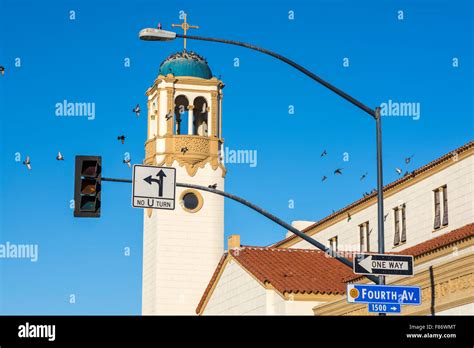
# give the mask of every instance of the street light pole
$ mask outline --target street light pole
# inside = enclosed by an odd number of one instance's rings
[[[338,88],[329,83],[302,66],[291,60],[277,53],[257,46],[242,42],[231,40],[190,35],[184,35],[169,31],[158,29],[147,28],[142,30],[139,35],[142,40],[151,41],[170,41],[179,38],[215,42],[239,46],[251,49],[269,55],[282,61],[290,65],[320,84],[324,86],[370,115],[376,122],[377,173],[377,184],[378,240],[378,252],[383,255],[385,250],[384,241],[384,219],[383,196],[383,178],[382,155],[382,139],[381,116],[380,107],[373,109],[364,104]],[[379,276],[378,281],[379,284],[385,284],[385,276]]]
[[[383,177],[382,154],[382,136],[381,121],[381,117],[380,106],[375,109],[376,130],[377,156],[377,193],[378,225],[378,254],[385,254],[384,227],[384,219],[383,184]],[[381,285],[385,284],[385,276],[381,275],[378,283]]]

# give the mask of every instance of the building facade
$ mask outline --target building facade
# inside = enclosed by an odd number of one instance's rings
[[[414,285],[422,287],[422,306],[402,306],[402,314],[424,315],[435,314],[474,314],[474,143],[470,142],[389,184],[384,187],[384,199],[385,249],[386,253],[413,255],[415,262],[415,277],[387,276],[387,284]],[[248,247],[236,247],[226,255],[225,260],[233,260],[241,269],[238,277],[233,278],[229,275],[236,272],[234,266],[218,267],[205,292],[197,309],[197,314],[272,314],[367,315],[367,306],[346,303],[345,286],[350,282],[369,283],[368,279],[335,267],[326,259],[324,263],[307,262],[307,269],[301,269],[293,258],[286,259],[286,269],[296,272],[291,276],[299,278],[299,286],[291,288],[291,277],[285,277],[285,269],[279,269],[280,278],[258,261],[252,268],[234,256],[236,250],[247,250]],[[377,252],[377,198],[375,192],[314,223],[298,222],[295,226],[307,226],[302,231],[322,243],[343,253],[349,258],[356,252]],[[285,239],[264,249],[269,253],[279,249],[288,251],[292,249],[298,253],[314,251],[314,247],[297,236],[287,234]],[[259,287],[260,296],[254,296],[254,311],[248,311],[248,304],[240,294],[244,293],[247,285],[240,283],[245,278],[252,284],[252,292],[256,294]],[[275,290],[275,282],[284,282],[279,291],[274,291],[280,301],[289,305],[268,306],[268,297],[263,296],[264,291]],[[315,282],[313,278],[324,279],[331,275],[337,275],[337,289],[332,289]],[[223,299],[230,293],[234,298],[232,307],[225,307]],[[259,276],[268,282],[258,282]],[[247,277],[242,276],[242,270],[247,273]]]

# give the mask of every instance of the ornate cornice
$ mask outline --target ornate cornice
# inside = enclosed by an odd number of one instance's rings
[[[218,152],[220,139],[213,137],[207,137],[191,135],[166,135],[164,136],[157,136],[149,140],[145,144],[145,152],[146,150],[145,164],[161,166],[164,165],[171,167],[176,160],[179,166],[184,167],[190,176],[194,176],[199,168],[204,168],[208,163],[214,171],[221,167],[223,177],[225,177],[226,171],[224,164],[220,161]],[[163,142],[165,150],[161,152],[157,151],[157,142]]]

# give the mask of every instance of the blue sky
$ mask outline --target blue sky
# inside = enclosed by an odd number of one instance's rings
[[[104,182],[101,219],[74,219],[72,212],[74,155],[102,155],[104,176],[131,178],[131,171],[122,162],[125,151],[131,154],[133,164],[143,161],[147,121],[144,115],[137,119],[130,110],[138,103],[146,108],[145,90],[154,82],[161,60],[182,48],[182,42],[152,43],[138,40],[138,30],[161,22],[165,29],[179,22],[179,10],[187,11],[189,22],[201,26],[194,34],[246,41],[289,57],[372,107],[388,101],[420,103],[421,113],[418,121],[410,117],[387,117],[383,118],[384,164],[385,184],[396,179],[395,166],[405,169],[404,158],[413,154],[411,170],[473,139],[473,6],[471,1],[282,1],[67,1],[0,0],[0,63],[7,71],[0,78],[0,243],[39,244],[39,260],[33,263],[26,259],[0,259],[0,314],[140,314],[141,302],[142,210],[130,208],[131,185]],[[243,164],[228,165],[225,190],[253,201],[288,222],[298,219],[317,220],[357,199],[375,187],[375,125],[372,118],[279,60],[242,48],[212,43],[188,41],[188,48],[206,57],[214,74],[224,80],[223,130],[226,148],[258,150],[258,165],[253,168]],[[244,245],[267,245],[284,237],[285,231],[245,207],[226,201],[225,235],[240,233]],[[96,118],[55,116],[55,104],[64,101],[96,103]],[[31,156],[31,172],[15,159],[15,154]],[[58,149],[66,156],[64,163],[54,160]],[[338,167],[344,168],[344,175],[336,177],[331,173]],[[123,146],[115,137],[125,133],[127,141]],[[131,247],[131,256],[123,256],[125,247]],[[69,295],[76,295],[76,304],[69,304]],[[324,148],[329,154],[322,160],[319,155]],[[240,58],[240,67],[234,67],[234,58]],[[289,105],[294,105],[295,114],[288,114]],[[343,58],[349,58],[349,67],[343,66]],[[288,18],[289,11],[294,10],[294,21]],[[130,67],[124,67],[125,58],[130,58]],[[319,182],[324,174],[330,178],[324,183]],[[75,20],[69,20],[71,10],[75,12]],[[458,59],[458,67],[453,67],[453,57]],[[289,200],[294,200],[294,209],[289,209]],[[15,66],[16,57],[21,59],[21,66]],[[358,180],[367,171],[366,181]],[[347,151],[350,161],[342,160]],[[405,19],[398,19],[400,9]]]

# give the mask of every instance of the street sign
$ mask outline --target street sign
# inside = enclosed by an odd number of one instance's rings
[[[132,192],[132,206],[139,208],[148,208],[174,210],[175,206],[176,176],[176,168],[160,167],[141,165],[134,165],[133,169]]]
[[[413,286],[402,286],[382,285],[360,284],[347,284],[347,301],[350,303],[367,303],[390,304],[421,305],[421,288]]]
[[[399,304],[383,304],[372,303],[368,304],[368,312],[371,313],[401,313],[401,305]]]
[[[372,254],[356,253],[353,264],[353,270],[355,274],[392,275],[396,275],[413,276],[413,256],[407,255]]]

